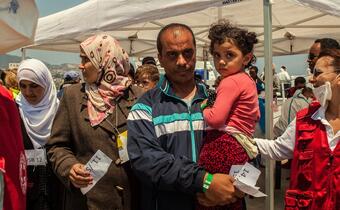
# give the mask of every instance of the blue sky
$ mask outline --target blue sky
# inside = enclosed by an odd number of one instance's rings
[[[80,61],[79,54],[69,53],[63,53],[47,51],[32,50],[28,50],[26,54],[30,57],[32,57],[43,60],[52,64],[73,63],[77,63]],[[39,11],[40,18],[54,13],[60,11],[67,9],[82,3],[87,0],[35,0]],[[290,73],[290,74],[294,75],[305,74],[307,66],[306,61],[306,57],[305,53],[304,55],[273,57],[273,63],[275,63],[278,72],[280,66],[285,65]],[[262,64],[264,63],[262,58],[259,58],[256,65],[259,67],[260,73],[262,70],[264,65]],[[22,55],[18,50],[8,54],[18,55]]]

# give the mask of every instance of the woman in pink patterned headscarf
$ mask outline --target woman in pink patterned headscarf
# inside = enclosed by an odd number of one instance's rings
[[[82,61],[79,67],[82,71],[86,84],[86,93],[88,97],[88,109],[91,125],[95,126],[102,122],[108,115],[112,113],[115,107],[115,99],[123,94],[124,90],[131,84],[131,82],[127,75],[130,68],[128,56],[126,52],[121,48],[116,40],[110,36],[103,34],[101,35],[97,35],[89,38],[80,44],[81,50],[80,56]]]
[[[61,99],[59,108],[54,120],[50,138],[47,144],[48,156],[53,170],[58,177],[69,190],[65,190],[63,205],[65,210],[74,210],[115,209],[134,210],[138,209],[138,203],[132,201],[138,199],[134,197],[137,191],[134,176],[131,171],[130,162],[122,162],[126,156],[118,143],[120,139],[126,139],[126,120],[130,108],[142,92],[138,87],[132,86],[128,74],[130,67],[127,54],[115,39],[105,33],[91,37],[80,44],[80,51],[81,63],[79,67],[82,72],[85,83],[75,84],[64,89],[64,93]],[[84,167],[88,162],[91,162],[92,166]],[[100,171],[96,166],[101,165],[102,167]],[[96,167],[98,171],[90,171]],[[99,177],[94,175],[104,175]]]

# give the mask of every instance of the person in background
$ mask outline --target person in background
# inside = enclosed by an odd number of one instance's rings
[[[16,99],[21,117],[21,127],[23,138],[24,147],[28,161],[28,177],[27,200],[27,210],[56,210],[60,209],[60,196],[59,192],[60,182],[53,173],[47,161],[45,147],[46,142],[50,136],[52,123],[59,105],[56,88],[53,81],[51,73],[44,63],[36,59],[28,59],[23,61],[18,68],[17,77],[20,89],[20,92]],[[40,162],[31,161],[32,158],[34,161],[39,153]]]
[[[293,97],[296,91],[302,89],[306,87],[306,79],[303,77],[296,77],[294,81],[294,87],[289,88],[287,92],[287,98],[289,98]]]
[[[278,74],[279,79],[281,83],[288,83],[290,82],[291,78],[287,70],[286,66],[281,66],[280,71]]]
[[[157,66],[156,61],[153,57],[147,56],[148,57],[144,57],[142,61],[142,65],[149,64],[156,66]]]
[[[0,85],[0,157],[0,209],[5,210],[26,210],[27,172],[25,154],[20,125],[20,116],[15,103],[9,91],[4,87]]]
[[[273,133],[274,131],[274,138],[276,138],[282,135],[287,128],[291,121],[296,117],[296,113],[301,110],[308,107],[312,101],[311,99],[313,98],[313,93],[311,88],[306,87],[301,90],[297,90],[295,95],[284,102],[281,108],[281,114],[279,119],[274,126]]]
[[[48,149],[47,154],[54,172],[62,182],[66,188],[64,195],[63,205],[66,210],[100,210],[108,209],[135,210],[139,209],[137,193],[135,178],[131,170],[129,162],[123,162],[124,153],[120,153],[123,142],[127,135],[126,118],[131,107],[142,92],[140,88],[131,85],[131,80],[128,76],[130,65],[128,55],[120,46],[117,40],[106,34],[99,34],[90,37],[80,44],[80,52],[81,62],[79,66],[83,76],[85,83],[75,84],[65,89],[63,97],[52,127],[51,136],[47,145]],[[103,176],[94,185],[94,178],[89,171],[85,166],[96,153],[106,155],[108,160],[112,160]],[[82,195],[81,188],[92,187],[88,192]],[[102,160],[93,159],[97,162],[102,164]]]
[[[319,39],[315,40],[309,51],[307,62],[309,67],[310,72],[312,72],[314,69],[315,64],[318,58],[321,51],[328,49],[340,49],[340,45],[339,45],[338,41],[335,40],[331,38],[321,38],[323,39]]]
[[[259,78],[258,73],[258,68],[255,66],[251,66],[247,69],[249,69],[249,74],[250,76],[254,81],[256,85],[257,93],[260,94],[263,90],[264,92],[264,82]]]
[[[4,85],[4,80],[5,74],[4,70],[0,69],[0,85]]]
[[[165,71],[165,76],[161,78],[158,88],[154,88],[144,94],[132,108],[128,118],[128,151],[133,170],[139,179],[141,186],[140,206],[142,210],[193,210],[195,206],[195,194],[204,191],[210,205],[223,205],[235,201],[237,197],[243,195],[234,187],[232,177],[225,174],[215,174],[207,190],[203,186],[208,175],[204,168],[198,165],[197,161],[203,138],[203,118],[200,108],[200,103],[207,97],[204,85],[195,82],[194,73],[196,58],[196,44],[193,32],[188,26],[177,23],[172,23],[162,28],[157,37],[157,45],[159,62]]]
[[[128,76],[131,81],[132,84],[136,83],[135,82],[135,77],[136,71],[134,66],[131,62],[129,65],[130,65],[130,69],[127,76]]]
[[[138,67],[136,72],[135,79],[135,83],[142,88],[145,92],[153,88],[157,85],[158,82],[160,77],[159,72],[156,66],[152,64],[145,64],[143,65]]]
[[[260,151],[261,155],[275,160],[292,159],[290,180],[290,184],[285,196],[285,203],[286,209],[295,209],[300,210],[304,209],[317,210],[323,209],[332,210],[340,210],[340,148],[339,144],[340,136],[340,49],[329,49],[320,53],[313,72],[313,76],[310,80],[314,87],[313,93],[320,103],[311,103],[309,107],[298,112],[295,119],[291,121],[283,135],[279,137],[274,141],[269,141],[265,139],[255,139],[257,145]]]
[[[291,86],[291,78],[288,72],[286,67],[285,66],[281,66],[280,71],[277,75],[279,82],[279,88],[281,95],[287,91]]]
[[[81,82],[80,75],[77,71],[67,71],[69,72],[65,72],[63,78],[63,84],[61,85],[57,94],[58,99],[61,99],[62,96],[64,91],[64,88]]]
[[[14,99],[16,99],[16,98],[20,91],[19,90],[17,78],[17,69],[9,69],[5,71],[4,84],[7,89],[12,93]]]

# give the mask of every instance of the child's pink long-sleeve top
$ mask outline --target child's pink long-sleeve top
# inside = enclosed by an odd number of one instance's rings
[[[217,129],[221,129],[228,128],[232,127],[251,137],[252,137],[255,130],[255,125],[259,118],[260,114],[258,103],[258,97],[255,83],[247,73],[243,72],[226,77],[222,80],[217,88],[217,95],[216,100],[213,106],[208,108],[204,109],[203,114],[205,121],[208,125],[210,127]]]

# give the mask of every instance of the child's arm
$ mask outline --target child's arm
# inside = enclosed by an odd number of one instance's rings
[[[279,137],[275,140],[262,139],[256,138],[254,139],[258,147],[259,151],[264,157],[272,159],[277,160],[291,159],[293,157],[293,153],[295,145],[296,133],[296,120],[294,119],[288,126],[285,132]]]
[[[234,80],[232,79],[224,78],[220,83],[217,89],[217,96],[215,101],[212,107],[208,107],[204,109],[203,114],[205,122],[211,127],[215,128],[219,128],[225,125],[226,121],[228,118],[231,110],[235,102],[238,98],[240,94],[240,92],[239,88]]]

